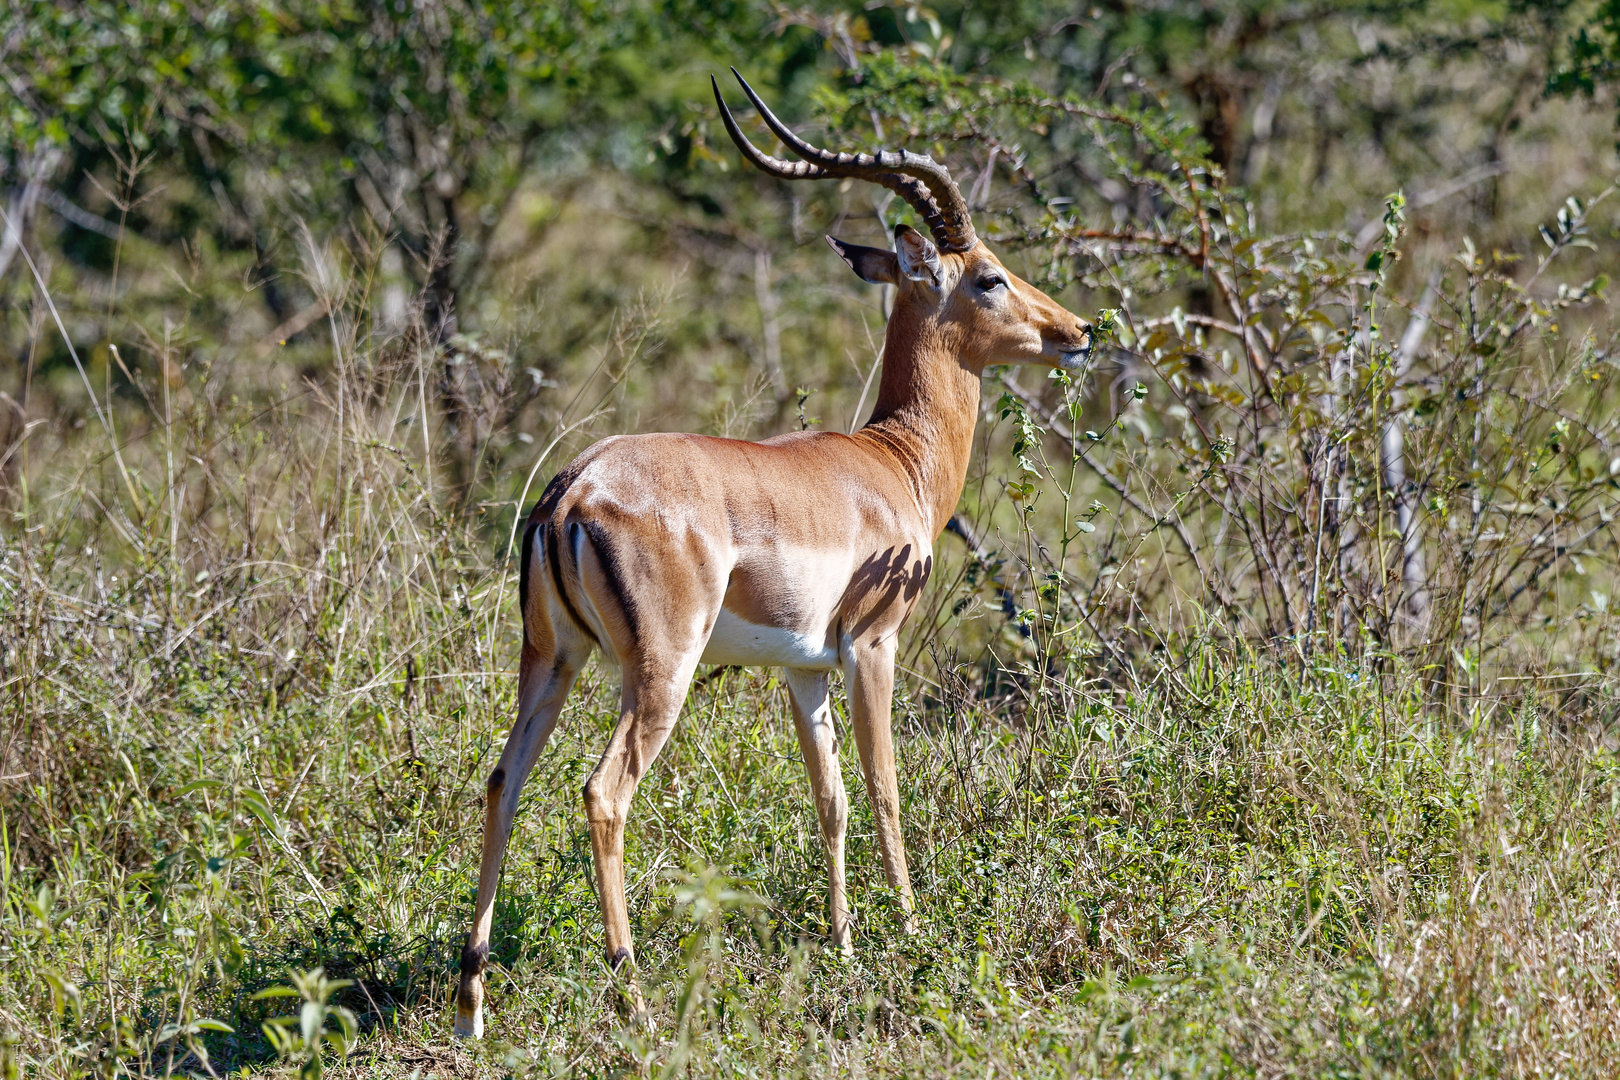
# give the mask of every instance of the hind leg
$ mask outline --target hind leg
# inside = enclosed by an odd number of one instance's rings
[[[523,785],[552,732],[563,705],[584,659],[557,650],[553,657],[525,645],[520,664],[518,716],[487,787],[482,856],[473,923],[462,952],[454,1033],[459,1037],[480,1038],[482,1033],[483,970],[487,963],[494,902],[501,867]]]
[[[627,665],[619,721],[600,762],[587,781],[583,793],[605,933],[605,957],[615,972],[633,961],[634,950],[626,905],[623,842],[628,810],[635,791],[672,732],[696,664],[696,656],[661,671],[635,670]],[[629,988],[632,1008],[640,1012],[644,1007],[634,981]]]

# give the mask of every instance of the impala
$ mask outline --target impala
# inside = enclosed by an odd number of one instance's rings
[[[483,984],[499,871],[524,782],[549,737],[577,675],[595,648],[622,677],[619,721],[583,792],[609,965],[616,970],[634,958],[624,890],[623,835],[633,792],[667,742],[698,664],[781,666],[814,797],[828,870],[830,943],[848,951],[851,933],[843,853],[847,812],[829,704],[829,674],[844,672],[849,710],[886,876],[914,929],[914,907],[903,843],[890,718],[897,636],[932,569],[932,546],[959,501],[968,468],[985,367],[1016,362],[1076,369],[1089,353],[1090,326],[1006,269],[975,235],[966,203],[946,167],[912,152],[830,153],[796,137],[737,74],[743,90],[768,127],[801,161],[773,159],[748,142],[712,80],[724,125],[743,156],[762,171],[784,179],[858,178],[888,187],[915,208],[933,236],[897,225],[893,251],[827,240],[859,278],[897,288],[884,344],[880,390],[868,425],[852,435],[806,430],[755,442],[681,434],[622,435],[597,442],[555,476],[530,515],[521,550],[520,602],[523,619],[517,717],[488,785],[481,866],[473,922],[461,958],[455,1031],[464,1037],[481,1035]]]

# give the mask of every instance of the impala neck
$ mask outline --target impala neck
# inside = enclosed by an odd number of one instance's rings
[[[960,498],[967,474],[980,397],[980,374],[964,365],[953,328],[892,317],[887,329],[879,393],[871,418],[861,434],[886,448],[911,484],[921,510],[928,517],[935,537],[944,529]]]

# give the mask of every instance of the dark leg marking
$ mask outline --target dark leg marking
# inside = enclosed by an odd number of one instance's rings
[[[611,970],[615,972],[619,971],[625,964],[631,960],[631,951],[627,948],[622,946],[607,958]]]
[[[490,796],[493,797],[504,788],[505,776],[504,768],[496,768],[490,776],[487,786],[487,790]]]
[[[487,965],[489,950],[487,942],[474,948],[469,940],[463,947],[460,963],[460,973],[463,978],[475,977],[481,974]]]

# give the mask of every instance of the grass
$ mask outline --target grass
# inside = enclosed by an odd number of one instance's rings
[[[1600,296],[1600,287],[1517,280],[1506,256],[1456,264],[1420,374],[1397,385],[1387,347],[1334,375],[1350,335],[1278,336],[1292,388],[1220,398],[1238,436],[1194,445],[1193,409],[1215,416],[1217,382],[1152,368],[1156,401],[1082,442],[1086,414],[1015,396],[985,446],[968,499],[990,551],[967,562],[945,538],[894,710],[906,832],[922,927],[906,937],[878,865],[861,778],[846,745],[855,954],[823,951],[825,880],[814,816],[782,689],[769,672],[703,671],[674,736],[636,796],[627,837],[631,911],[650,1016],[627,1023],[604,964],[579,788],[608,737],[617,689],[588,669],[525,793],[497,906],[484,1042],[450,1040],[455,965],[470,916],[485,782],[515,707],[512,516],[625,391],[628,371],[658,351],[660,310],[702,302],[664,295],[613,321],[595,363],[550,399],[513,377],[520,360],[376,330],[362,272],[324,277],[327,339],[295,346],[302,373],[190,334],[181,316],[145,328],[142,361],[113,389],[112,356],[88,354],[83,387],[107,424],[15,436],[0,565],[0,1076],[350,1075],[695,1076],[1607,1076],[1620,1055],[1620,914],[1613,624],[1611,352],[1585,322],[1542,340],[1522,329]],[[1405,452],[1426,508],[1436,615],[1421,638],[1401,623],[1380,410],[1417,396]],[[1375,314],[1358,258],[1293,270],[1254,262],[1255,296],[1291,335],[1299,307]],[[1119,361],[1180,363],[1204,338],[1169,339],[1180,313],[1126,313],[1163,340]],[[1018,436],[1018,480],[1046,493],[1008,508],[1009,425]],[[545,438],[519,439],[528,407],[556,406]],[[1572,218],[1553,246],[1584,258],[1586,226]],[[1045,544],[1078,513],[1105,526]]]
[[[1602,693],[1505,682],[1448,710],[1421,695],[1418,675],[1319,656],[1311,665],[1191,643],[1175,674],[1127,688],[1096,681],[1063,687],[1062,707],[1015,714],[974,691],[975,670],[943,664],[945,690],[915,681],[895,707],[907,836],[923,917],[921,933],[905,938],[882,880],[857,767],[846,749],[856,953],[847,959],[823,951],[825,884],[813,814],[783,691],[768,673],[719,672],[696,687],[675,736],[636,797],[628,839],[632,910],[651,1019],[629,1027],[612,1004],[578,792],[612,724],[615,689],[588,671],[526,792],[497,906],[487,1041],[457,1046],[449,1037],[455,959],[470,911],[484,779],[512,711],[510,573],[472,533],[441,516],[402,460],[349,431],[340,475],[335,441],[261,459],[294,467],[249,483],[262,430],[222,423],[210,461],[228,515],[192,503],[179,550],[164,509],[175,490],[149,485],[145,516],[95,513],[88,480],[57,495],[7,550],[3,566],[7,715],[0,925],[0,1020],[6,1076],[292,1071],[259,1028],[299,1002],[258,995],[315,968],[350,982],[331,1001],[359,1018],[348,1057],[328,1050],[325,1068],[341,1075],[1489,1075],[1597,1075],[1616,1057],[1618,775]],[[114,555],[83,541],[125,530]]]

